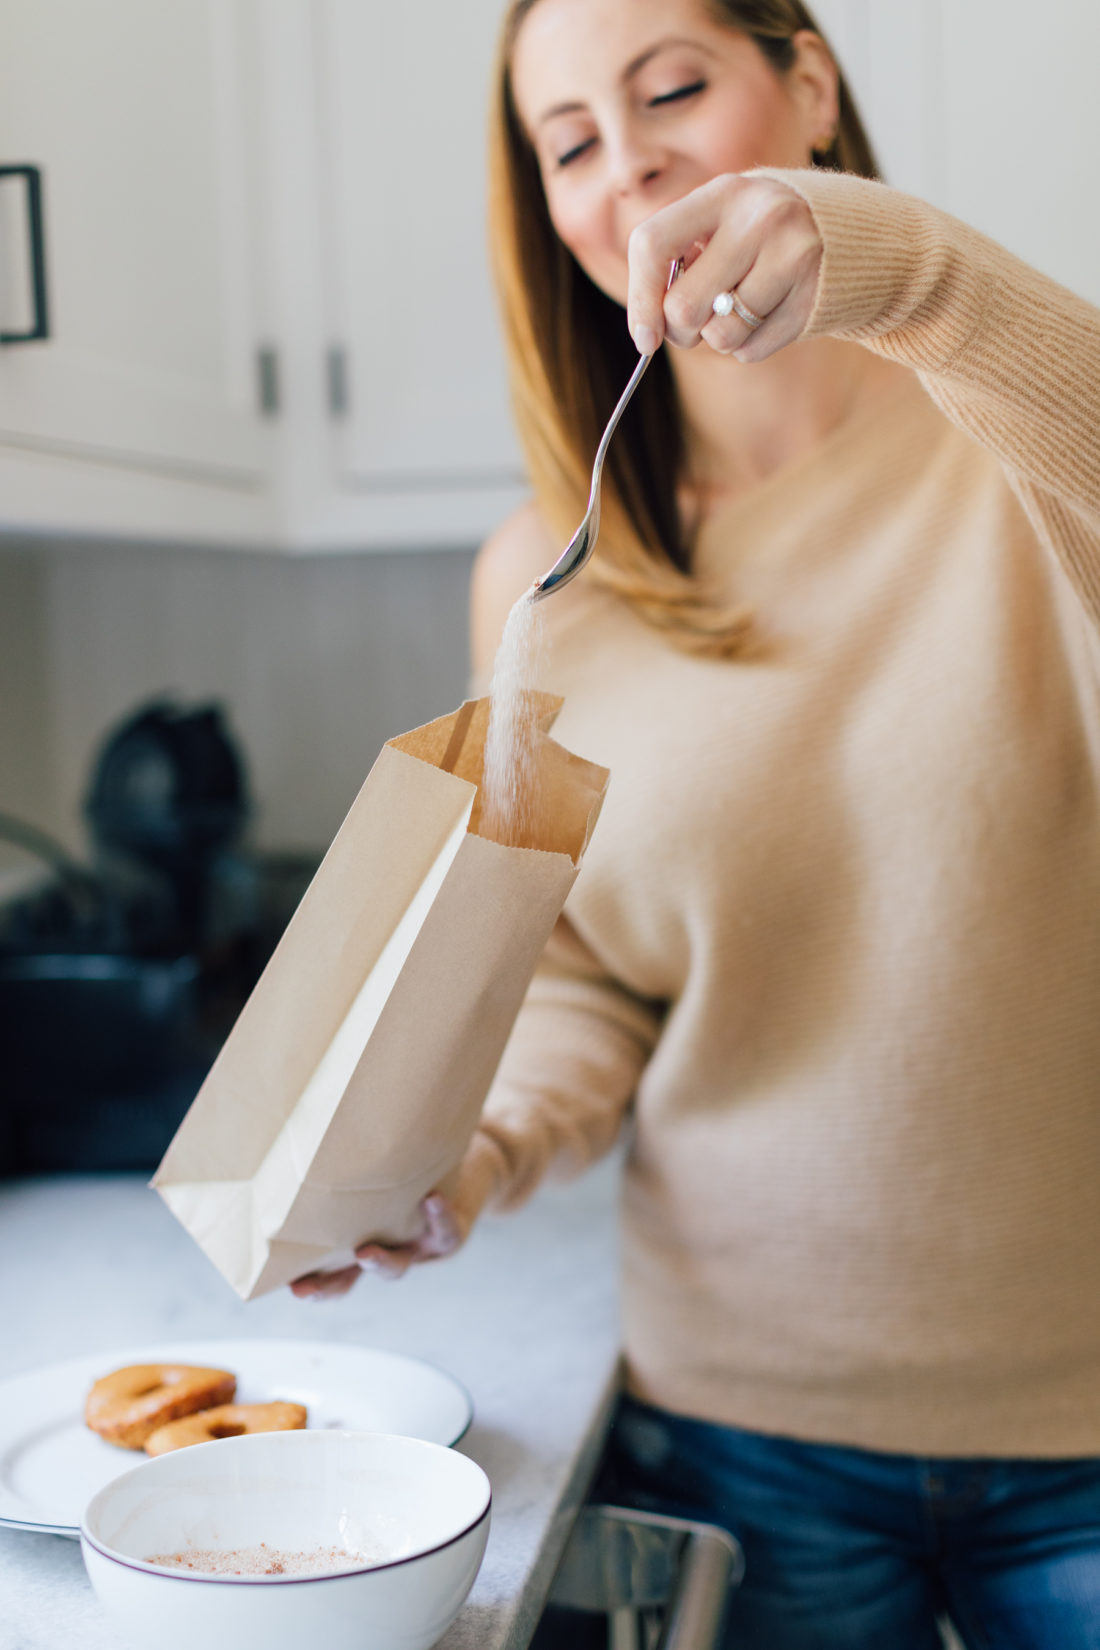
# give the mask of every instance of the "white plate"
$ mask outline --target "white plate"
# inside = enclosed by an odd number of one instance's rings
[[[255,1340],[191,1342],[159,1342],[91,1355],[0,1381],[0,1525],[78,1538],[81,1514],[93,1494],[146,1456],[105,1443],[83,1424],[86,1393],[96,1379],[116,1369],[142,1363],[177,1362],[232,1370],[238,1377],[237,1401],[245,1403],[282,1399],[307,1405],[309,1428],[334,1428],[402,1434],[450,1446],[466,1432],[473,1415],[468,1393],[452,1376],[418,1360],[386,1352],[335,1343]]]

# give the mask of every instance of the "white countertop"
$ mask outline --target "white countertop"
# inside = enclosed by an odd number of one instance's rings
[[[470,1597],[438,1650],[521,1650],[529,1642],[571,1525],[596,1465],[616,1391],[618,1334],[615,1280],[615,1164],[609,1162],[570,1187],[548,1187],[518,1214],[485,1218],[458,1256],[416,1269],[397,1284],[366,1277],[342,1301],[298,1302],[284,1289],[250,1304],[241,1303],[142,1179],[134,1176],[70,1177],[0,1183],[0,1378],[49,1363],[160,1338],[281,1337],[360,1344],[425,1358],[456,1376],[472,1394],[476,1419],[459,1447],[485,1468],[494,1492],[493,1522],[485,1560]],[[122,1650],[103,1618],[85,1574],[77,1541],[0,1527],[0,1650]]]

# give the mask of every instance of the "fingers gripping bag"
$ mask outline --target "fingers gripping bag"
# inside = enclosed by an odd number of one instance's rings
[[[164,1157],[151,1184],[242,1299],[256,1298],[316,1268],[349,1261],[354,1245],[368,1237],[405,1242],[419,1229],[418,1201],[435,1185],[444,1189],[465,1151],[531,976],[579,868],[606,791],[608,771],[570,753],[548,736],[563,701],[538,693],[531,696],[535,803],[514,830],[483,823],[482,771],[490,701],[482,699],[386,743]]]

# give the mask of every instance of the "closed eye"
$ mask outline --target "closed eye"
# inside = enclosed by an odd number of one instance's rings
[[[558,157],[556,164],[560,167],[566,166],[579,157],[589,149],[595,141],[594,137],[590,138],[574,146],[564,154]]]
[[[701,80],[688,84],[686,84],[670,92],[653,98],[649,100],[649,107],[655,107],[665,105],[690,97],[704,90],[706,86],[706,81]]]

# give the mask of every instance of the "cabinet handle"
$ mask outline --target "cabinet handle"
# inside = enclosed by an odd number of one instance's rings
[[[261,416],[269,418],[277,417],[280,410],[279,366],[277,352],[273,346],[265,345],[257,348],[256,355],[258,399]]]
[[[326,375],[329,413],[333,419],[341,419],[347,416],[349,409],[348,376],[347,351],[341,346],[337,345],[329,348],[326,355]]]
[[[31,275],[34,300],[34,317],[30,329],[20,332],[0,332],[0,345],[10,345],[49,338],[42,201],[41,172],[38,167],[29,165],[0,166],[0,179],[7,177],[23,177],[26,182],[26,195],[31,256]]]

